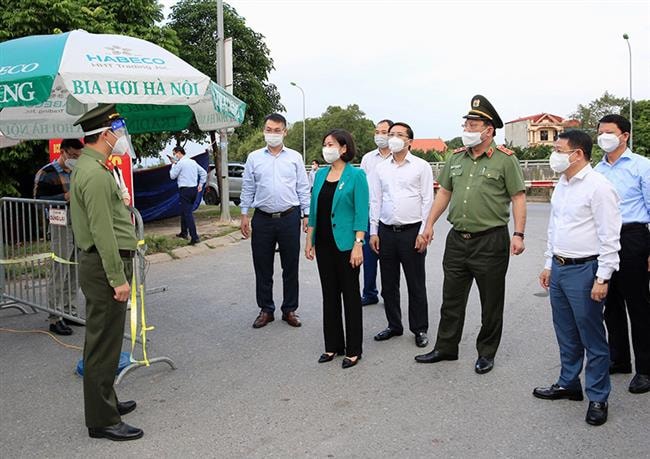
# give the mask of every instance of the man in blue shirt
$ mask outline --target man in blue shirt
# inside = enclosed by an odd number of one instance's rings
[[[598,135],[598,144],[606,153],[602,160],[595,169],[613,183],[620,197],[620,208],[622,216],[620,263],[620,270],[613,274],[609,291],[607,296],[604,316],[608,332],[611,361],[609,373],[632,373],[629,343],[627,314],[629,314],[636,373],[629,386],[629,392],[637,394],[650,392],[650,295],[649,284],[650,262],[650,232],[648,228],[650,221],[650,160],[632,152],[627,146],[631,127],[630,123],[624,116],[611,114],[604,117],[599,121]]]
[[[176,236],[186,238],[189,232],[191,239],[189,244],[194,245],[200,241],[193,216],[193,209],[197,194],[201,192],[207,180],[207,172],[193,160],[185,155],[183,147],[178,146],[173,149],[174,159],[170,158],[173,163],[170,172],[171,179],[176,180],[180,195],[181,211],[181,232]]]
[[[283,140],[287,133],[286,120],[282,115],[276,113],[266,116],[264,127],[264,136],[267,146],[248,155],[243,176],[241,196],[241,232],[245,239],[252,235],[251,243],[256,283],[256,299],[260,312],[253,324],[253,328],[261,328],[274,320],[275,305],[273,298],[273,273],[275,249],[277,244],[280,253],[283,283],[282,319],[292,326],[298,327],[302,324],[295,312],[298,307],[298,270],[300,246],[301,215],[303,231],[306,231],[310,202],[310,186],[301,154],[284,146]],[[251,208],[256,209],[251,222],[248,213]]]

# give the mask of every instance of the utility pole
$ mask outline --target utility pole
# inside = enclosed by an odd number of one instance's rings
[[[228,169],[228,134],[226,129],[219,130],[219,146],[221,154],[221,222],[230,222],[231,218],[230,216],[229,203],[230,199],[229,194]],[[223,4],[223,0],[217,0],[217,30],[216,57],[216,70],[217,84],[222,87],[225,87],[226,79],[224,35]]]
[[[629,105],[629,120],[631,125],[630,128],[629,149],[633,151],[633,109],[632,86],[632,57],[631,46],[629,40],[629,36],[626,32],[623,37],[626,42],[628,46],[629,54]]]

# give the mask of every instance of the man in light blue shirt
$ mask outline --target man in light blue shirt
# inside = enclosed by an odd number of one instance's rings
[[[252,234],[251,243],[256,282],[256,299],[260,312],[253,325],[254,328],[261,328],[274,320],[275,305],[273,299],[273,272],[275,248],[279,247],[282,268],[283,286],[282,319],[292,326],[298,327],[302,324],[295,312],[298,307],[298,268],[300,249],[301,215],[303,231],[306,231],[310,200],[310,187],[302,157],[299,153],[282,145],[286,132],[286,120],[282,115],[275,113],[266,117],[264,127],[266,147],[250,153],[247,159],[243,176],[241,196],[241,231],[244,238],[248,238]],[[251,222],[248,213],[251,208],[256,209]]]
[[[630,122],[621,115],[607,115],[599,121],[598,144],[606,153],[602,160],[595,169],[606,177],[614,186],[619,194],[622,223],[620,238],[620,269],[612,276],[605,309],[605,322],[607,326],[611,360],[609,373],[632,373],[629,342],[627,314],[629,314],[636,373],[629,386],[629,392],[637,394],[650,392],[650,292],[649,285],[650,263],[650,232],[648,228],[650,221],[650,159],[635,154],[627,147],[631,126]]]
[[[173,163],[170,172],[171,179],[176,180],[180,195],[181,213],[181,232],[176,236],[187,239],[188,231],[191,238],[189,245],[194,245],[200,241],[193,216],[193,208],[198,194],[202,191],[207,179],[207,172],[193,160],[186,156],[183,147],[178,146],[173,149],[174,159],[170,158]]]

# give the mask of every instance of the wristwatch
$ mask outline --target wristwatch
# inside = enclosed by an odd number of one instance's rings
[[[605,279],[598,277],[596,279],[596,283],[601,285],[610,283],[609,282],[609,279]]]
[[[365,244],[365,240],[362,238],[356,238],[355,240],[355,244],[356,243],[363,245]]]
[[[524,233],[520,232],[515,232],[517,231],[513,232],[513,236],[517,236],[521,238],[522,239],[524,239]]]

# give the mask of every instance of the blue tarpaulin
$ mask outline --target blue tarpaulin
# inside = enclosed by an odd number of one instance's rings
[[[134,183],[135,205],[142,217],[144,222],[180,216],[180,199],[176,182],[169,177],[171,164],[154,168],[134,170]],[[209,166],[209,154],[205,152],[191,158],[207,171]],[[198,208],[204,192],[198,194],[194,205],[194,209]]]

